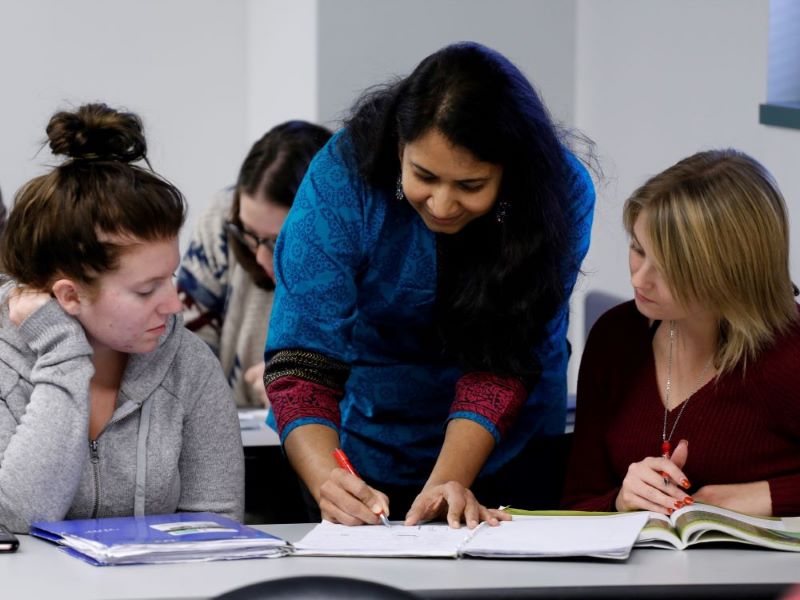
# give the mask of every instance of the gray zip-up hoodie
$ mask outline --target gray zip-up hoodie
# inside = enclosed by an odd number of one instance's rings
[[[182,326],[181,317],[171,316],[158,347],[150,353],[130,355],[112,418],[95,440],[89,441],[89,383],[93,374],[92,349],[80,324],[52,300],[29,316],[19,327],[9,321],[7,296],[14,285],[13,281],[0,286],[0,522],[16,532],[26,533],[32,521],[168,513],[179,511],[209,511],[241,519],[243,512],[244,480],[243,453],[235,404],[218,362],[206,344]]]

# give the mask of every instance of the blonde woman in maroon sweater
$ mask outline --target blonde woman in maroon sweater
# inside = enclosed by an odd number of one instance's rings
[[[789,270],[788,220],[784,200],[769,172],[753,158],[732,149],[696,153],[649,180],[628,199],[624,208],[624,224],[631,238],[629,261],[635,300],[613,308],[598,321],[589,336],[580,369],[575,433],[564,498],[565,507],[586,510],[650,510],[667,514],[696,500],[755,515],[800,515],[800,325]]]

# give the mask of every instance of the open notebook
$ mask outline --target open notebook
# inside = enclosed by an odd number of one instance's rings
[[[544,516],[501,522],[497,528],[484,523],[472,530],[466,528],[452,529],[446,524],[426,524],[408,527],[402,525],[349,527],[324,521],[293,546],[295,555],[380,557],[451,557],[534,558],[583,556],[624,560],[629,556],[631,549],[647,520],[647,513],[627,513],[586,518]]]

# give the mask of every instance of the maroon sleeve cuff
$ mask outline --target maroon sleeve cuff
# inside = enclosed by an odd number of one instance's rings
[[[527,397],[527,390],[524,384],[519,379],[511,377],[503,377],[487,372],[472,372],[464,375],[456,383],[455,398],[450,410],[451,416],[461,413],[471,413],[478,416],[480,420],[486,420],[494,426],[501,437],[507,432],[516,419]]]
[[[791,475],[768,480],[770,490],[772,507],[772,515],[777,517],[796,516],[800,513],[800,475]]]
[[[297,426],[314,423],[324,424],[338,430],[340,423],[340,415],[339,402],[341,393],[329,387],[294,376],[284,376],[275,380],[268,385],[266,390],[278,429],[279,435],[282,441],[289,432]]]

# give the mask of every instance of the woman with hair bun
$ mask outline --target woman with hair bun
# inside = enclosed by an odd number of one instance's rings
[[[140,119],[134,114],[115,111],[102,104],[88,104],[72,112],[58,112],[46,127],[52,153],[68,157],[61,165],[25,184],[17,194],[2,241],[3,272],[11,278],[0,289],[0,523],[24,533],[32,521],[167,513],[177,511],[211,511],[241,519],[243,508],[243,456],[235,406],[217,360],[204,343],[182,326],[173,275],[179,264],[178,234],[185,217],[185,199],[175,187],[149,169],[131,164],[146,159],[146,143]]]
[[[581,363],[574,437],[564,502],[567,508],[596,511],[650,510],[667,514],[696,500],[753,515],[800,515],[800,312],[789,272],[789,230],[786,206],[777,184],[765,167],[743,152],[730,149],[701,152],[682,160],[645,183],[626,202],[622,219],[630,238],[629,264],[635,299],[609,310],[592,328]]]

